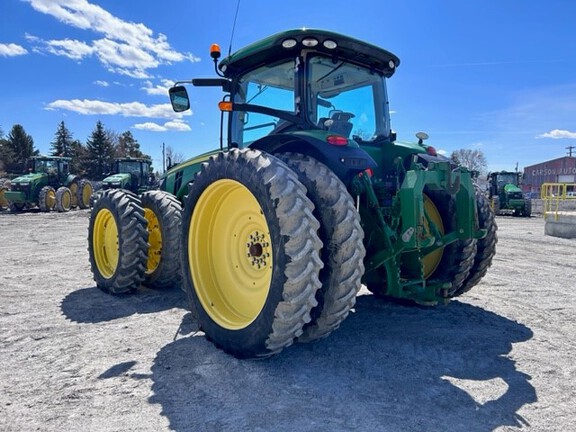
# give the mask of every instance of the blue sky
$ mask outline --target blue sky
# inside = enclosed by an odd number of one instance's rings
[[[340,32],[376,44],[399,55],[402,64],[388,83],[393,128],[400,139],[412,140],[417,131],[426,131],[430,136],[428,143],[447,153],[463,148],[480,149],[486,155],[490,170],[521,168],[566,155],[568,146],[576,146],[576,2],[569,0],[445,0],[385,0],[351,1],[293,0],[289,2],[241,0],[233,42],[233,51],[270,34],[293,28],[319,28]],[[161,168],[162,142],[187,158],[218,146],[220,90],[205,88],[191,88],[192,110],[184,115],[172,113],[166,89],[174,80],[215,76],[208,52],[211,43],[218,43],[227,54],[238,0],[202,1],[180,0],[149,1],[105,0],[0,0],[0,126],[6,135],[14,124],[21,124],[34,139],[35,147],[47,154],[59,123],[62,119],[75,137],[84,143],[100,119],[105,127],[120,133],[130,130],[145,152],[153,156],[155,168]]]

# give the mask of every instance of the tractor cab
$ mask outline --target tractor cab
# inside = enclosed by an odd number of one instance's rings
[[[332,158],[329,153],[335,154],[334,161],[343,159],[348,164],[369,168],[372,161],[349,150],[364,144],[379,144],[394,141],[395,137],[391,131],[385,79],[392,76],[400,61],[395,55],[381,48],[332,32],[304,29],[283,32],[246,47],[216,63],[220,55],[219,47],[213,46],[211,54],[216,64],[216,71],[222,79],[195,79],[190,82],[196,86],[220,86],[227,93],[219,104],[220,111],[228,113],[226,144],[221,148],[248,147],[275,152],[288,145],[310,149],[318,159],[326,163]],[[174,111],[183,111],[189,108],[189,99],[183,81],[169,91]],[[342,178],[346,172],[336,172]],[[338,146],[340,151],[331,151]]]
[[[30,162],[30,169],[32,173],[45,174],[48,176],[48,185],[55,187],[65,182],[68,175],[69,175],[71,158],[65,157],[57,157],[41,156],[32,158]]]

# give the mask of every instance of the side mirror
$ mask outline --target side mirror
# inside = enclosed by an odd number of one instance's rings
[[[182,112],[188,110],[190,107],[190,103],[187,91],[184,86],[176,86],[169,89],[169,94],[172,107],[175,112]]]

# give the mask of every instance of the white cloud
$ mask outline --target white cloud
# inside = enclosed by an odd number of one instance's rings
[[[141,89],[145,91],[149,95],[155,95],[168,96],[168,89],[173,86],[174,82],[175,81],[164,79],[161,80],[161,85],[154,86],[151,81],[145,81],[144,85]]]
[[[149,78],[148,69],[153,69],[162,64],[169,64],[176,62],[188,61],[192,62],[199,61],[197,57],[190,53],[176,51],[169,44],[165,35],[161,34],[155,35],[153,31],[141,23],[128,22],[114,16],[99,6],[84,0],[23,0],[29,3],[36,11],[53,16],[62,23],[84,30],[88,30],[104,36],[102,38],[87,42],[67,40],[46,40],[36,37],[30,37],[29,41],[38,44],[34,49],[79,60],[90,55],[96,56],[99,60],[109,71],[136,78]]]
[[[108,87],[110,85],[107,81],[101,80],[97,80],[93,82],[96,85],[103,87]]]
[[[189,125],[180,119],[175,119],[165,123],[162,125],[152,122],[147,122],[133,125],[133,129],[145,130],[154,132],[177,131],[190,131],[191,129]]]
[[[95,49],[82,41],[66,39],[64,40],[53,40],[45,42],[45,50],[50,53],[55,55],[67,57],[74,60],[81,60],[85,57],[90,56],[95,52]]]
[[[71,100],[57,100],[50,103],[45,108],[51,110],[60,109],[86,115],[119,115],[125,117],[136,117],[163,118],[172,119],[181,117],[184,115],[191,115],[191,112],[179,113],[175,113],[170,104],[166,104],[146,105],[140,102],[131,102],[123,103],[99,101],[100,100],[75,99]]]
[[[7,44],[1,43],[0,44],[0,56],[6,57],[10,57],[24,55],[28,53],[26,49],[19,45],[12,43]]]
[[[566,130],[555,129],[550,131],[543,134],[537,136],[536,138],[542,138],[563,139],[576,139],[576,132],[573,132]]]

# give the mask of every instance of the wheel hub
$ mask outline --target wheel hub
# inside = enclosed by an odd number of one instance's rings
[[[269,241],[266,240],[266,235],[257,231],[253,231],[249,236],[247,244],[248,253],[247,251],[247,257],[250,264],[254,269],[264,269],[268,264],[271,254]]]

